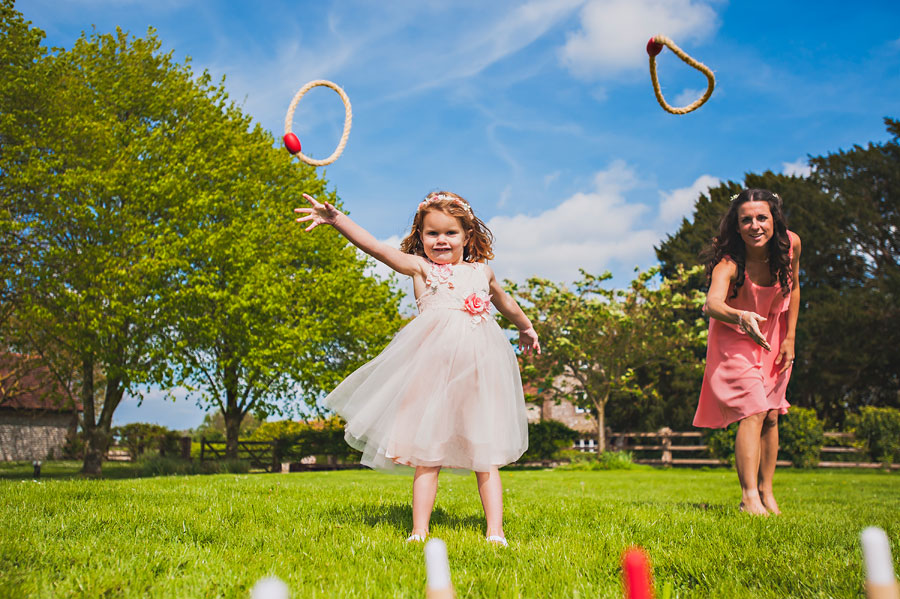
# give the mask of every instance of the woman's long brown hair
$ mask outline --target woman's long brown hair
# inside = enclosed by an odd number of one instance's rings
[[[785,296],[790,293],[792,279],[791,275],[790,254],[791,242],[783,212],[781,197],[767,190],[761,189],[745,189],[733,199],[728,210],[721,219],[717,236],[713,238],[712,243],[699,255],[706,267],[707,283],[711,282],[712,270],[727,255],[737,264],[738,270],[732,297],[736,297],[739,288],[743,285],[745,278],[746,246],[739,232],[738,219],[738,210],[741,205],[748,202],[763,201],[767,202],[773,219],[773,236],[767,244],[769,269],[773,280],[777,280]]]

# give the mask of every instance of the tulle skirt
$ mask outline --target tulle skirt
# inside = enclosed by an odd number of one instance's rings
[[[437,466],[484,471],[516,461],[527,448],[527,418],[517,359],[508,339],[493,319],[474,324],[470,316],[462,310],[432,309],[422,313],[400,331],[382,353],[346,378],[325,400],[325,405],[346,419],[345,437],[348,444],[363,453],[361,463],[380,470],[393,470],[397,465],[416,466]]]

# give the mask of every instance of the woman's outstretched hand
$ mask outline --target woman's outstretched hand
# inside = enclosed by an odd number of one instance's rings
[[[771,347],[759,328],[759,323],[767,320],[766,318],[754,312],[746,311],[741,313],[739,320],[739,325],[742,331],[749,335],[753,341],[768,351],[770,351]]]
[[[311,196],[304,193],[303,197],[307,199],[312,207],[302,208],[295,208],[293,212],[307,215],[296,219],[296,222],[301,222],[312,221],[310,225],[306,227],[305,231],[310,231],[320,224],[325,224],[334,225],[337,218],[342,213],[328,202],[321,203]]]
[[[541,352],[540,345],[538,339],[538,335],[532,326],[523,330],[519,330],[519,340],[518,344],[520,350],[527,354],[533,349],[539,355]]]

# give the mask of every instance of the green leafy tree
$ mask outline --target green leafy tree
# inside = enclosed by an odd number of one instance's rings
[[[192,123],[185,118],[221,91],[208,87],[208,79],[195,81],[188,67],[173,64],[170,54],[159,53],[160,44],[151,31],[147,39],[134,39],[119,31],[114,35],[82,35],[71,50],[48,53],[34,47],[43,34],[29,27],[7,1],[3,4],[3,28],[28,43],[14,45],[12,51],[27,53],[11,60],[17,69],[11,82],[4,73],[2,85],[18,98],[3,115],[0,160],[2,179],[0,226],[4,245],[18,244],[13,258],[4,262],[6,291],[13,301],[14,324],[3,332],[9,346],[38,356],[61,377],[74,371],[74,388],[84,408],[84,473],[97,475],[110,438],[112,415],[127,390],[136,394],[138,385],[150,381],[165,361],[155,343],[164,325],[159,301],[171,277],[169,210],[180,202],[179,175],[169,168],[177,159],[168,141]]]
[[[172,366],[167,378],[169,386],[181,385],[197,392],[200,404],[223,412],[228,456],[236,456],[241,421],[248,414],[295,413],[316,407],[316,401],[353,370],[379,352],[400,326],[399,293],[387,282],[368,275],[368,262],[339,235],[303,235],[293,212],[304,192],[327,196],[338,202],[312,168],[292,161],[288,153],[273,147],[274,139],[232,106],[221,106],[224,118],[211,123],[202,134],[214,145],[201,154],[192,149],[196,141],[187,138],[173,142],[186,156],[185,175],[192,176],[183,193],[188,200],[172,215],[176,234],[172,249],[177,255],[177,282],[165,298],[164,319],[171,323],[166,342]]]
[[[605,432],[607,403],[616,395],[640,398],[658,398],[657,381],[650,377],[640,378],[639,371],[663,362],[683,363],[688,367],[699,368],[692,356],[695,349],[706,342],[706,326],[699,312],[703,299],[700,293],[685,294],[677,291],[694,272],[677,269],[673,279],[665,279],[655,285],[658,269],[654,268],[638,275],[627,290],[608,289],[603,284],[612,276],[608,273],[598,276],[582,272],[583,278],[574,285],[574,290],[546,280],[530,279],[524,288],[509,283],[509,291],[519,298],[542,340],[544,354],[524,358],[523,379],[538,387],[545,398],[574,400],[575,404],[592,410],[598,421],[598,446],[602,451],[606,446]],[[678,315],[686,310],[695,315],[693,320],[685,320]]]

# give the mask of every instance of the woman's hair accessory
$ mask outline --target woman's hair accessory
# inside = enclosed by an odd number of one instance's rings
[[[730,201],[733,202],[738,198],[740,194],[738,193],[739,194],[735,194],[730,197]]]
[[[469,204],[457,197],[455,197],[442,193],[438,193],[431,196],[422,201],[418,206],[418,210],[420,211],[429,205],[435,202],[445,200],[454,203],[468,212],[470,216],[473,216],[473,212]]]

